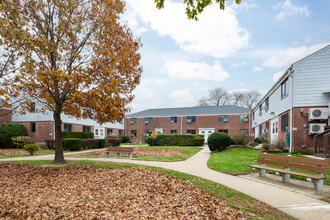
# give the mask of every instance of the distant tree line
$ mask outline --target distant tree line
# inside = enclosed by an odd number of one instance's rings
[[[213,89],[209,90],[209,92],[208,97],[202,97],[198,102],[198,106],[213,106],[228,105],[232,105],[244,107],[251,109],[259,102],[262,96],[262,95],[259,91],[255,90],[245,91],[239,91],[229,92],[225,89],[221,87],[220,87]]]

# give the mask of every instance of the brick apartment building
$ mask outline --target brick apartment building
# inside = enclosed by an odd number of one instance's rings
[[[256,137],[264,137],[273,143],[284,142],[288,134],[289,143],[286,144],[293,150],[293,148],[314,148],[314,135],[322,133],[325,126],[330,125],[330,110],[330,44],[320,50],[292,64],[261,100],[252,111],[252,126],[251,133]]]
[[[204,135],[205,141],[212,132],[224,132],[230,134],[243,133],[241,132],[249,133],[249,119],[250,109],[229,105],[227,106],[194,107],[176,108],[150,109],[125,116],[125,133],[130,137],[132,141],[143,141],[144,137],[149,136],[152,132],[168,134],[200,134]]]

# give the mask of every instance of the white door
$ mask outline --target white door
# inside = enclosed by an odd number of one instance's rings
[[[259,126],[256,126],[255,129],[255,138],[258,138],[259,136]]]
[[[206,142],[207,144],[207,140],[209,136],[213,133],[214,133],[215,129],[216,128],[199,128],[199,133],[200,135],[204,135],[205,144]]]
[[[276,144],[278,141],[278,117],[274,118],[271,121],[271,142],[272,144]]]
[[[98,139],[104,139],[105,135],[105,129],[100,127],[96,127],[94,130],[94,137]]]

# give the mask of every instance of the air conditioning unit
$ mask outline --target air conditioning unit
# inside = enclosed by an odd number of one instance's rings
[[[224,118],[223,120],[224,122],[228,122],[228,118]]]
[[[248,122],[248,118],[244,118],[243,120],[244,122]]]
[[[193,121],[191,119],[187,119],[187,122],[190,123]]]
[[[309,121],[316,120],[323,120],[328,119],[329,115],[328,112],[328,108],[310,108],[308,112],[308,119]]]
[[[265,129],[265,133],[268,134],[269,133],[269,129]]]
[[[316,134],[318,134],[324,132],[324,126],[325,128],[326,124],[318,124],[314,123],[316,124],[309,124],[309,135]]]
[[[149,124],[149,121],[145,121],[145,124]]]

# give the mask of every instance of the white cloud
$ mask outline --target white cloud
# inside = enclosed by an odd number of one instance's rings
[[[127,2],[128,13],[133,15],[128,16],[129,22],[130,24],[130,20],[139,20],[140,26],[144,24],[144,28],[150,29],[157,32],[161,36],[168,36],[172,38],[181,49],[192,53],[205,55],[220,58],[235,55],[238,50],[248,46],[249,42],[249,35],[248,31],[240,26],[234,10],[229,7],[224,10],[219,9],[218,4],[214,4],[206,8],[203,13],[199,17],[199,21],[188,20],[185,13],[185,6],[181,3],[175,3],[169,0],[167,0],[165,8],[160,10],[156,9],[155,5],[153,1],[139,0],[133,0]]]
[[[255,66],[252,71],[255,72],[262,72],[264,69],[261,67]]]
[[[291,0],[286,0],[283,2],[281,2],[277,4],[273,7],[274,9],[279,10],[279,12],[276,16],[276,19],[283,19],[289,16],[295,16],[300,15],[309,16],[310,14],[309,9],[308,11],[308,6],[297,6],[292,4]]]
[[[275,73],[274,73],[272,77],[274,83],[278,81],[284,73],[284,71],[280,71]]]
[[[220,64],[220,63],[216,62],[212,65],[210,65],[206,63],[195,62],[183,61],[167,61],[163,67],[163,68],[168,75],[173,79],[186,79],[191,80],[195,79],[204,80],[208,80],[212,81],[219,82],[223,81],[229,77],[229,74],[224,70]]]
[[[170,93],[171,100],[172,100],[170,104],[171,104],[172,107],[183,107],[192,106],[196,105],[196,101],[194,97],[193,97],[189,91],[185,90],[175,90]]]
[[[273,51],[273,55],[270,57],[265,61],[261,64],[265,67],[283,67],[288,66],[297,61],[307,56],[324,47],[330,43],[322,43],[324,44],[319,44],[308,47],[302,47],[290,48],[283,50]]]
[[[232,65],[232,67],[236,67],[235,68],[246,65],[247,64],[244,60],[243,62],[240,62]]]

